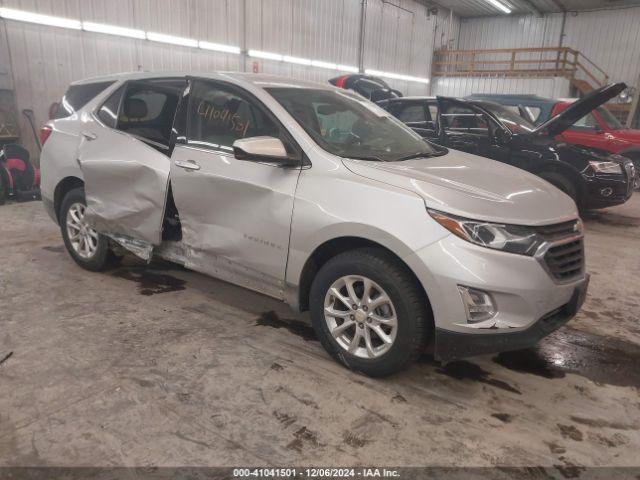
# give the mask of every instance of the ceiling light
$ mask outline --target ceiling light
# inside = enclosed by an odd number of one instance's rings
[[[484,0],[486,1],[492,5],[506,14],[510,14],[511,13],[511,9],[502,3],[497,0]]]
[[[406,75],[380,71],[371,69],[366,69],[365,72],[366,74],[376,76],[389,78],[399,80],[428,84],[429,80],[428,78],[418,77]]]
[[[152,32],[147,32],[147,40],[163,43],[172,44],[189,47],[198,47],[198,40],[186,38]]]
[[[272,60],[281,61],[283,60],[283,56],[279,54],[274,53],[255,50],[249,50],[248,53],[249,56],[252,57],[267,59]]]
[[[218,51],[227,53],[240,54],[241,50],[239,47],[221,44],[208,42],[204,41],[199,41],[198,44],[199,48],[207,50]]]
[[[358,73],[359,71],[358,67],[352,66],[336,64],[336,70],[350,72],[354,73]]]
[[[315,67],[330,69],[335,70],[336,68],[336,64],[334,63],[327,62],[316,60],[312,60],[311,65]]]
[[[84,21],[86,22],[82,22],[82,28],[86,31],[106,34],[141,39],[145,39],[145,33],[143,30],[133,29],[122,27],[110,25],[88,22]]]
[[[284,56],[283,55],[282,59],[284,62],[302,65],[305,65],[310,66],[312,63],[312,61],[308,59],[298,57]]]
[[[40,14],[24,11],[7,8],[0,8],[0,17],[7,19],[45,25],[79,30],[83,27],[80,21],[71,19]]]

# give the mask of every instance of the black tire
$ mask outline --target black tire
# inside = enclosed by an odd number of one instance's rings
[[[4,176],[0,172],[0,205],[2,205],[5,203],[8,193],[8,187],[6,183],[5,182]],[[2,168],[1,165],[0,168]]]
[[[98,244],[95,253],[89,258],[81,257],[74,249],[69,238],[67,226],[67,217],[70,207],[76,203],[80,203],[86,205],[84,190],[81,186],[68,192],[63,199],[60,209],[60,227],[65,246],[69,254],[78,265],[87,270],[96,272],[104,270],[114,265],[118,259],[109,248],[109,243],[108,238],[102,235],[98,234]]]
[[[312,283],[309,302],[311,318],[315,332],[323,346],[332,357],[349,368],[372,377],[382,377],[398,372],[417,359],[423,351],[432,332],[433,323],[426,299],[416,280],[407,268],[382,249],[372,248],[362,248],[342,253],[334,257],[322,266]],[[338,343],[331,334],[324,315],[324,303],[326,294],[333,283],[342,277],[348,275],[359,275],[369,278],[382,287],[390,298],[396,311],[397,323],[397,332],[395,340],[387,352],[376,358],[361,358],[350,353]]]
[[[540,177],[547,181],[566,194],[573,199],[577,206],[580,207],[581,203],[576,186],[564,175],[560,173],[555,172],[541,173]]]

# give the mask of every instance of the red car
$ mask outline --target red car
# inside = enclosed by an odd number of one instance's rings
[[[559,138],[567,142],[596,148],[610,152],[623,155],[633,159],[637,166],[640,159],[640,130],[625,128],[605,107],[599,107],[573,125],[570,129],[566,130]],[[571,102],[559,101],[553,107],[551,116],[555,116],[567,108]]]

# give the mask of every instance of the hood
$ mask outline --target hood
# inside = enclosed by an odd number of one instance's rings
[[[621,82],[602,87],[593,91],[581,99],[573,103],[563,111],[535,129],[533,133],[555,136],[560,134],[576,122],[593,110],[618,95],[628,87],[625,83]]]
[[[574,202],[566,195],[542,179],[518,168],[496,161],[457,151],[451,150],[447,155],[399,162],[381,162],[343,159],[345,166],[355,174],[414,192],[423,198],[427,207],[468,218],[511,224],[536,226],[558,223],[576,218],[578,214]]]

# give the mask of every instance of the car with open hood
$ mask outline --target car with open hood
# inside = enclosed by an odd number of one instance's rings
[[[624,126],[604,105],[600,105],[570,126],[557,137],[558,141],[594,148],[611,153],[622,155],[631,159],[636,166],[636,170],[640,170],[640,130]],[[486,100],[501,104],[514,110],[535,125],[539,125],[547,121],[570,107],[578,99],[554,99],[531,95],[474,94],[466,98],[477,100]]]
[[[59,227],[69,255],[81,267],[94,271],[109,268],[126,250],[146,260],[161,258],[281,300],[301,311],[309,310],[316,336],[335,359],[353,369],[375,376],[395,373],[429,349],[440,360],[529,347],[574,316],[584,300],[589,278],[585,270],[582,225],[574,202],[561,191],[523,169],[430,144],[391,114],[355,93],[334,87],[279,77],[234,73],[200,75],[131,73],[81,81],[71,86],[94,92],[48,123],[41,159],[43,205]]]
[[[407,97],[384,100],[378,103],[428,140],[446,147],[479,155],[510,164],[536,174],[548,181],[571,197],[582,210],[613,206],[626,202],[633,192],[637,179],[637,172],[632,161],[626,157],[609,153],[595,148],[583,147],[556,140],[559,135],[598,106],[620,93],[626,86],[621,83],[607,86],[595,91],[571,105],[556,116],[537,126],[505,106],[490,101],[440,97]]]

